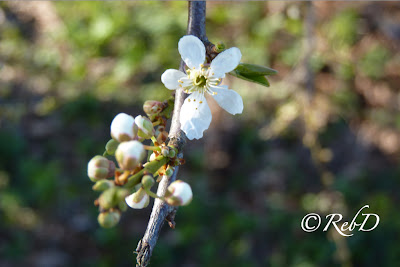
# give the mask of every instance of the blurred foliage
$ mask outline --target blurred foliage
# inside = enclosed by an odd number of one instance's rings
[[[207,30],[209,39],[215,43],[222,41],[228,46],[240,47],[244,62],[269,66],[280,72],[271,78],[268,88],[231,77],[224,81],[243,96],[245,107],[243,115],[232,117],[213,107],[213,121],[203,140],[189,143],[185,151],[187,162],[181,169],[179,176],[192,184],[194,196],[192,205],[178,209],[176,230],[165,229],[153,254],[150,266],[396,266],[399,261],[400,216],[397,210],[398,205],[400,136],[399,91],[399,3],[278,2],[207,3]],[[115,229],[101,229],[97,224],[91,183],[86,176],[86,164],[93,155],[102,153],[109,136],[109,123],[118,112],[139,114],[144,100],[164,100],[172,93],[160,83],[160,76],[165,69],[178,67],[177,41],[186,32],[187,2],[125,2],[118,5],[108,2],[44,2],[1,2],[0,8],[0,266],[131,266],[135,260],[132,253],[145,229],[151,209],[128,212]],[[372,232],[355,232],[353,237],[344,238],[334,231],[306,233],[299,228],[302,217],[311,211],[322,215],[341,212],[348,221],[365,204],[382,217],[380,225]],[[306,35],[311,20],[312,37]]]

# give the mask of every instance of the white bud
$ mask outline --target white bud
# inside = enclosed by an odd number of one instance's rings
[[[116,140],[119,142],[122,142],[131,140],[135,138],[137,134],[138,129],[135,123],[135,119],[131,116],[127,114],[123,113],[119,113],[113,120],[111,124],[111,136]]]
[[[98,181],[99,180],[108,178],[113,177],[115,169],[115,163],[102,156],[98,155],[91,159],[88,164],[88,168],[87,170],[89,178],[94,182]]]
[[[150,139],[153,135],[154,137],[155,131],[152,122],[147,118],[140,115],[136,117],[135,118],[135,123],[137,126],[139,130],[138,131],[138,135],[146,139]]]
[[[191,202],[193,195],[190,185],[180,180],[177,180],[172,183],[169,186],[165,195],[165,199],[168,204],[172,206],[182,206],[187,205]]]
[[[141,188],[138,188],[140,189],[136,192],[130,195],[125,198],[125,202],[126,202],[128,206],[134,209],[142,209],[148,206],[149,202],[149,197],[147,193]]]
[[[125,170],[133,170],[139,165],[146,155],[146,152],[141,142],[135,141],[130,141],[128,142],[124,142],[120,144],[119,145],[116,151],[115,155],[118,162],[121,168]]]

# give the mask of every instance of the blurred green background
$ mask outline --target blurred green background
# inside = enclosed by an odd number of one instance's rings
[[[224,81],[243,96],[245,109],[242,115],[231,116],[211,102],[214,121],[202,140],[191,142],[185,149],[186,162],[178,176],[192,185],[194,197],[191,205],[178,209],[176,230],[165,227],[152,257],[151,266],[397,266],[400,261],[399,165],[400,145],[400,4],[395,2],[273,2],[209,2],[207,8],[207,33],[211,42],[223,41],[227,47],[235,46],[241,49],[244,62],[274,67],[280,73],[270,79],[271,87],[267,88],[230,77]],[[98,194],[91,190],[92,184],[86,175],[87,162],[92,156],[102,153],[109,136],[109,126],[114,116],[120,112],[138,115],[145,99],[163,100],[171,94],[159,81],[164,69],[179,67],[177,42],[186,32],[187,2],[0,2],[0,266],[132,266],[136,256],[132,253],[145,230],[151,209],[126,211],[116,229],[101,229],[96,222],[97,211],[93,203]],[[355,232],[353,237],[343,238],[332,227],[326,232],[305,233],[299,226],[304,214],[315,212],[323,217],[330,213],[341,213],[348,221],[365,204],[382,219],[379,225],[373,232]]]

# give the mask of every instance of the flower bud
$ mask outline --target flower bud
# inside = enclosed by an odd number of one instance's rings
[[[170,166],[169,165],[165,171],[165,174],[167,177],[171,177],[173,174],[175,168]]]
[[[161,153],[164,157],[168,157],[169,153],[169,147],[165,146],[164,145],[161,149]]]
[[[172,183],[169,186],[165,195],[165,199],[168,204],[172,206],[181,206],[188,205],[191,201],[193,196],[192,191],[190,185],[180,180],[177,180]]]
[[[175,157],[176,155],[176,149],[175,149],[171,147],[169,153],[168,157],[169,156],[171,158]]]
[[[150,139],[153,135],[154,137],[155,131],[152,122],[147,118],[140,115],[135,118],[135,123],[137,126],[139,130],[138,131],[138,135],[146,139]]]
[[[89,161],[88,166],[88,175],[91,180],[91,181],[95,182],[99,180],[108,178],[113,176],[115,171],[115,163],[102,156],[98,156],[100,155],[94,157]]]
[[[138,128],[135,124],[135,119],[131,116],[127,114],[123,113],[119,113],[113,120],[111,124],[111,136],[116,140],[119,142],[123,142],[128,141],[134,139],[137,135]]]
[[[114,186],[114,182],[109,180],[103,179],[104,180],[97,181],[92,188],[95,191],[104,191]]]
[[[103,209],[107,210],[116,206],[125,199],[126,196],[128,196],[129,192],[127,189],[119,187],[114,187],[114,186],[107,189],[106,189],[100,196],[98,200],[99,204]]]
[[[128,206],[134,209],[141,209],[147,207],[149,203],[149,197],[143,188],[139,188],[138,191],[130,195],[125,198],[125,202],[126,202]]]
[[[143,108],[144,112],[148,115],[154,115],[160,113],[163,109],[164,106],[162,102],[151,100],[145,101]]]
[[[101,226],[105,228],[110,228],[114,226],[119,222],[120,218],[120,212],[118,211],[105,211],[107,212],[103,212],[98,215],[98,221]]]
[[[140,142],[136,141],[130,141],[128,142],[124,142],[119,145],[116,151],[115,156],[118,162],[120,167],[125,170],[134,170],[140,163],[144,158],[146,154],[145,150]]]
[[[126,211],[128,207],[125,201],[122,201],[118,203],[118,207],[120,211],[124,212]]]
[[[114,155],[117,148],[119,144],[119,142],[113,139],[110,139],[107,143],[105,147],[106,151],[108,155]]]
[[[155,181],[153,177],[151,176],[153,175],[144,175],[141,181],[143,188],[148,189],[149,189],[154,185]]]
[[[128,189],[118,187],[117,190],[116,195],[115,195],[117,203],[123,202],[124,200],[129,194],[130,193]]]
[[[98,200],[100,207],[106,210],[107,210],[114,207],[118,202],[116,198],[116,195],[117,191],[116,187],[111,187],[103,192],[100,196]]]

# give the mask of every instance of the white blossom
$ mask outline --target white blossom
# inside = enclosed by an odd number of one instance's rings
[[[184,102],[180,114],[180,118],[181,128],[189,139],[199,139],[203,136],[203,132],[208,128],[211,122],[212,118],[211,112],[206,100],[205,93],[211,95],[222,108],[233,115],[242,113],[243,109],[243,102],[241,96],[236,92],[224,85],[220,85],[225,74],[235,69],[241,60],[241,53],[239,49],[235,47],[226,50],[216,56],[209,65],[204,65],[206,54],[205,47],[201,40],[192,35],[188,35],[181,38],[178,44],[178,49],[182,59],[188,67],[187,74],[178,70],[172,69],[168,69],[162,74],[161,79],[164,84],[168,89],[173,90],[182,88],[189,95]]]

